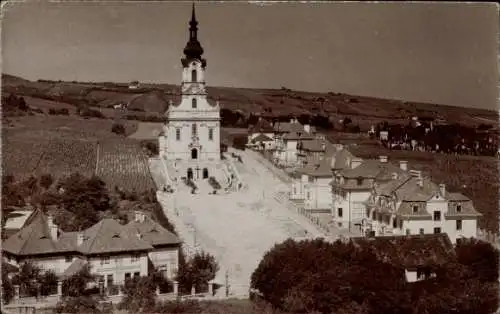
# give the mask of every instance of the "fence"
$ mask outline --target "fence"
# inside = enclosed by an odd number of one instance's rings
[[[294,212],[301,216],[305,218],[312,224],[321,232],[326,235],[330,235],[330,229],[325,223],[321,222],[319,218],[312,215],[308,211],[303,208],[299,207],[291,201],[290,201],[286,192],[278,192],[274,194],[275,201],[276,200],[283,205],[292,212]]]

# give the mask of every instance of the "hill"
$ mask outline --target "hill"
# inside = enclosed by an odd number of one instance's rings
[[[498,125],[498,112],[490,110],[458,107],[433,104],[365,97],[333,92],[323,93],[315,93],[291,90],[284,87],[278,90],[220,87],[207,87],[209,98],[213,100],[219,100],[222,107],[233,110],[238,110],[246,115],[258,112],[267,112],[276,116],[280,115],[321,114],[329,116],[332,121],[337,121],[348,116],[364,130],[381,121],[407,121],[410,116],[428,117],[443,120],[449,123],[458,123],[469,126],[476,126],[482,123]],[[143,84],[135,89],[129,89],[128,84],[105,82],[96,83],[82,82],[71,82],[40,80],[36,82],[30,81],[10,75],[2,74],[2,89],[4,94],[13,93],[17,95],[30,96],[34,98],[45,99],[78,106],[85,105],[109,108],[121,103],[130,103],[133,110],[154,114],[161,114],[167,109],[169,99],[177,103],[180,99],[180,87],[172,84]]]

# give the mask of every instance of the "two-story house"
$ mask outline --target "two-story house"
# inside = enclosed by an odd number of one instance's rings
[[[389,263],[402,270],[402,275],[408,283],[431,279],[437,277],[437,270],[449,263],[456,261],[456,254],[453,246],[450,240],[445,233],[436,234],[401,236],[371,237],[363,237],[351,238],[352,243],[359,248],[371,251],[379,260]]]
[[[375,236],[392,235],[400,235],[446,233],[454,244],[458,238],[476,237],[477,221],[481,214],[476,211],[471,200],[462,194],[449,192],[444,184],[437,185],[428,178],[422,176],[421,172],[413,170],[408,173],[397,174],[390,181],[374,186],[372,193],[366,202],[368,219],[365,230]]]
[[[297,119],[293,119],[288,123],[276,123],[274,127],[275,129],[275,142],[276,148],[273,155],[273,160],[277,165],[285,167],[292,167],[297,166],[298,160],[297,154],[299,141],[300,142],[310,141],[315,139],[315,133],[313,128],[308,125],[303,125],[299,123]]]
[[[318,161],[313,160],[295,171],[293,175],[294,179],[290,196],[291,200],[296,202],[301,207],[312,212],[323,212],[330,213],[332,205],[331,189],[330,184],[333,174],[331,164],[331,157],[324,157]]]
[[[126,225],[122,225],[113,219],[104,219],[87,229],[77,232],[64,232],[55,225],[52,217],[45,214],[37,208],[29,224],[3,242],[2,253],[4,260],[16,266],[27,261],[32,261],[44,270],[53,270],[59,277],[64,278],[78,272],[84,265],[89,265],[92,273],[96,274],[102,284],[106,287],[121,284],[128,278],[135,276],[144,276],[153,270],[149,265],[162,271],[170,278],[174,276],[178,266],[178,254],[181,243],[177,237],[143,214],[137,213],[135,220]]]
[[[334,144],[328,141],[323,134],[316,134],[316,136],[313,140],[299,141],[297,148],[297,162],[298,166],[304,166],[308,163],[313,162],[319,162],[323,158],[331,156],[336,153],[337,149]]]
[[[332,211],[334,220],[340,228],[357,229],[362,230],[362,227],[365,222],[367,217],[365,203],[371,193],[375,182],[385,182],[390,181],[394,173],[405,171],[388,160],[387,156],[380,156],[380,159],[374,159],[364,160],[357,158],[350,158],[349,163],[349,168],[337,171],[335,171],[335,176],[331,183],[333,199],[333,206]]]

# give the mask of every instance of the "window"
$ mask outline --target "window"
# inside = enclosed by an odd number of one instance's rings
[[[342,218],[343,216],[343,209],[342,208],[338,208],[338,217]]]
[[[361,177],[359,177],[356,179],[357,185],[362,185],[363,181],[363,178]]]
[[[307,192],[307,199],[310,200],[311,199],[311,195],[310,192]]]
[[[108,256],[106,256],[102,258],[101,261],[101,265],[105,264],[109,264],[110,262],[110,257]]]
[[[129,280],[130,278],[131,280],[131,273],[125,273],[125,281]]]
[[[209,128],[208,133],[208,137],[210,141],[214,141],[213,140],[214,131],[213,128]]]
[[[392,221],[392,226],[393,228],[397,228],[397,219],[394,218]]]
[[[193,82],[197,82],[197,73],[196,69],[193,69],[191,72],[191,81]]]
[[[198,99],[194,98],[192,100],[192,108],[195,109],[197,108],[197,100]]]
[[[406,231],[406,235],[410,235],[411,234],[411,230],[407,228]]]
[[[114,283],[113,276],[114,275],[110,274],[108,275],[107,276],[107,283],[108,287],[111,286],[113,286]]]
[[[458,231],[462,230],[462,220],[456,220],[456,230]]]
[[[461,205],[457,205],[456,207],[456,211],[457,213],[461,213],[462,209],[462,206]]]
[[[197,126],[194,122],[192,125],[192,136],[195,137],[197,136]]]
[[[434,221],[440,221],[441,219],[441,212],[439,211],[434,211],[433,218]]]
[[[71,256],[66,256],[65,258],[65,262],[68,263],[72,262],[73,257]]]
[[[136,277],[140,277],[140,272],[134,272],[134,279]]]
[[[419,230],[419,234],[423,235],[424,233],[424,228],[420,228]]]
[[[135,263],[140,261],[140,254],[135,254],[131,256],[131,263]]]
[[[293,189],[293,194],[296,195],[297,194],[297,190],[295,186]]]
[[[413,211],[413,213],[418,213],[418,209],[419,209],[417,205],[413,205],[412,209]]]
[[[440,227],[436,227],[435,229],[434,227],[434,234],[438,234],[441,233],[441,228]]]
[[[181,132],[180,128],[176,128],[176,140],[179,141],[181,140]]]

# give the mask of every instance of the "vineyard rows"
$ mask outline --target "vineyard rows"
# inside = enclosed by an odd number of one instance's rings
[[[148,158],[146,154],[136,142],[118,141],[105,141],[99,143],[98,153],[97,174],[106,184],[111,189],[117,186],[125,190],[141,192],[150,189],[155,189],[155,185],[149,170]]]
[[[31,175],[38,176],[45,173],[51,173],[55,178],[68,175],[73,172],[79,172],[85,175],[92,175],[95,167],[96,159],[96,146],[95,142],[82,140],[76,141],[72,139],[58,138],[43,139],[41,138],[11,138],[7,137],[3,139],[3,168],[5,174],[12,174],[19,180],[25,179]]]

